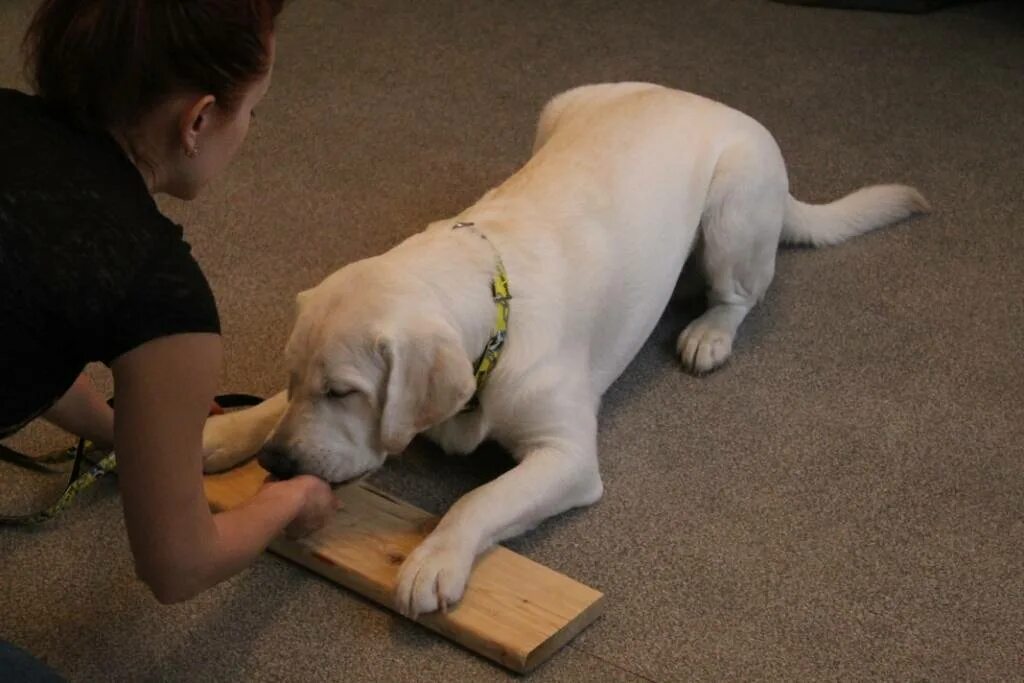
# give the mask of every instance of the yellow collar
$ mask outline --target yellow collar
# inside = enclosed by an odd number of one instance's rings
[[[495,272],[492,279],[491,288],[496,310],[494,330],[486,345],[482,354],[473,366],[477,389],[476,393],[462,410],[467,411],[477,407],[479,396],[490,375],[500,358],[507,336],[511,298],[508,275],[501,257],[493,243],[481,232],[475,228],[473,222],[460,222],[453,225],[453,230],[468,228],[490,244],[495,254]]]

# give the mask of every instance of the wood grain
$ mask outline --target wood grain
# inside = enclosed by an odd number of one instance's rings
[[[445,614],[437,613],[418,617],[417,622],[492,660],[520,673],[532,671],[603,613],[604,599],[602,593],[500,546],[478,558],[462,601]],[[334,519],[317,533],[297,541],[281,537],[273,542],[268,549],[384,606],[391,608],[399,567],[410,552],[435,526],[438,518],[366,484],[352,484],[335,489],[344,506]],[[254,460],[233,470],[205,478],[206,495],[213,509],[222,510],[238,507],[254,495],[267,475]]]

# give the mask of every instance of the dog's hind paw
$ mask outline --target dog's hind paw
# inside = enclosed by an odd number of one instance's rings
[[[732,349],[733,335],[708,321],[702,316],[689,324],[678,337],[677,349],[682,363],[685,369],[695,374],[700,374],[708,372],[720,366],[728,359]]]
[[[203,468],[205,473],[221,472],[237,465],[255,454],[262,445],[262,438],[253,438],[252,430],[246,429],[245,421],[239,419],[240,412],[212,416],[208,418],[203,430]]]

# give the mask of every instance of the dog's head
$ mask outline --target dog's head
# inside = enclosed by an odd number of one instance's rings
[[[402,453],[417,433],[454,415],[474,394],[475,384],[471,363],[453,328],[424,309],[419,286],[404,279],[403,274],[376,259],[347,266],[313,289],[299,295],[297,321],[285,352],[290,377],[287,409],[258,457],[265,468],[281,476],[310,473],[333,483],[345,482],[379,468],[389,454]]]

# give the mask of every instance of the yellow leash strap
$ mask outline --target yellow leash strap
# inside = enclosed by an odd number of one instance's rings
[[[74,466],[68,485],[56,502],[37,512],[24,515],[0,515],[0,525],[29,526],[50,520],[60,513],[84,490],[92,486],[95,482],[116,469],[116,457],[114,453],[101,450],[89,441],[80,440],[77,447],[55,452],[41,458],[36,462],[57,463],[74,459]],[[79,475],[79,470],[86,455],[102,454],[100,459],[90,466],[86,471]]]

